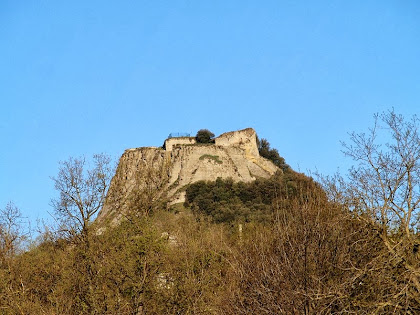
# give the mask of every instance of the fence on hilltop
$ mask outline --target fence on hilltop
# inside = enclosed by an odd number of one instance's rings
[[[168,139],[172,138],[185,137],[192,137],[191,134],[192,133],[182,132],[178,132],[174,133],[170,133],[168,137]]]

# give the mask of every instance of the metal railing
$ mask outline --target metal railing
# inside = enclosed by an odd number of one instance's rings
[[[168,137],[168,139],[172,138],[183,137],[191,137],[191,133],[179,132],[175,133],[170,133]]]

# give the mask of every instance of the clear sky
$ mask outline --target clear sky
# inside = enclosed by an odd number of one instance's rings
[[[170,132],[195,132],[204,127],[217,134],[250,126],[271,143],[294,169],[305,172],[317,169],[326,175],[350,165],[341,152],[340,140],[347,140],[348,132],[365,130],[372,125],[372,114],[394,107],[397,112],[409,116],[420,112],[420,2],[416,0],[288,1],[214,1],[104,1],[1,0],[0,8],[0,209],[12,200],[30,220],[48,217],[50,199],[56,196],[50,177],[57,175],[58,161],[105,151],[117,160],[126,148],[161,145]]]

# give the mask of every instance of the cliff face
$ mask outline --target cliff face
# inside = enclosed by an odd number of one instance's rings
[[[231,178],[235,181],[249,182],[259,177],[267,178],[274,174],[278,169],[272,162],[259,156],[256,140],[256,133],[252,128],[225,133],[215,139],[215,144],[196,144],[194,138],[172,138],[165,141],[165,149],[159,148],[140,148],[126,150],[120,159],[116,174],[112,180],[105,204],[98,216],[98,222],[113,214],[122,213],[133,198],[133,193],[143,191],[146,198],[156,198],[169,197],[172,203],[183,202],[185,198],[182,188],[200,180],[215,180],[219,177],[224,179]],[[156,191],[160,191],[160,194],[151,195]]]

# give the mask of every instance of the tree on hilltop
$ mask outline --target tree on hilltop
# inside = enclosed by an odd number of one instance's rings
[[[196,137],[197,144],[198,143],[212,143],[212,140],[215,135],[210,131],[207,129],[201,129],[197,132]]]

